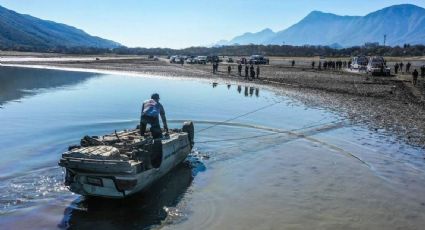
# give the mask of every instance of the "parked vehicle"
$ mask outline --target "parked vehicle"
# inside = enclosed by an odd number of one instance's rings
[[[170,63],[173,63],[180,64],[185,61],[184,60],[181,56],[175,55],[177,56],[171,56],[170,59]]]
[[[196,64],[197,62],[195,58],[190,57],[186,59],[186,63],[189,64]]]
[[[241,58],[237,61],[239,65],[240,64],[248,64],[248,62],[246,58],[243,57]]]
[[[389,68],[386,66],[384,58],[380,56],[369,57],[368,63],[366,69],[366,71],[369,75],[369,73],[375,76],[375,75],[388,76],[390,75],[390,68]]]
[[[199,64],[206,64],[207,62],[207,56],[199,56],[195,58],[196,63]]]
[[[356,70],[366,70],[366,68],[368,64],[369,61],[367,57],[365,56],[357,56],[352,58],[352,62],[350,68],[351,70],[355,69]]]
[[[229,57],[226,57],[225,60],[227,63],[233,63],[234,62],[233,58]]]
[[[220,62],[223,60],[219,60],[221,59],[217,56],[215,55],[211,56],[207,56],[207,62],[211,63],[216,62]]]
[[[261,55],[252,55],[249,59],[249,63],[252,64],[269,64],[269,59],[268,59]]]

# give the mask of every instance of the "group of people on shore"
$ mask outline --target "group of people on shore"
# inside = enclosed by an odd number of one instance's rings
[[[319,70],[340,70],[344,68],[348,68],[351,64],[351,61],[342,61],[340,60],[336,61],[330,60],[328,61],[324,61],[323,64],[320,60],[318,63],[317,68]],[[311,68],[314,69],[316,68],[316,61],[312,61],[311,64]],[[292,60],[291,62],[291,66],[294,67],[296,63],[295,60]]]
[[[247,80],[260,79],[260,66],[257,64],[255,68],[253,64],[248,65],[247,63],[243,66],[240,62],[238,65],[238,75],[242,77],[242,72],[244,68],[244,78]],[[344,68],[347,68],[351,65],[351,61],[343,61],[337,60],[339,61],[324,61],[323,64],[319,60],[317,67],[318,70],[322,70],[322,67],[325,70],[340,70]],[[403,67],[405,67],[405,72],[410,74],[410,70],[412,65],[409,61],[405,66],[403,62],[394,64],[394,71],[397,75],[399,71],[403,73]],[[416,85],[418,80],[419,74],[418,70],[414,69],[412,72],[412,81],[413,85]],[[212,64],[213,70],[213,74],[216,74],[218,72],[219,62],[213,62]],[[423,79],[425,76],[425,65],[420,67],[420,75]],[[231,65],[228,65],[227,70],[228,74],[230,75],[232,71]],[[311,66],[314,70],[316,66],[316,61],[312,61]],[[295,65],[295,60],[291,60],[291,66],[294,67]]]
[[[242,71],[244,67],[244,77],[247,80],[259,79],[260,77],[260,66],[258,65],[257,64],[255,68],[253,64],[247,65],[249,64],[247,64],[243,67],[241,63],[239,63],[237,69],[238,67],[238,75],[242,77]],[[218,62],[214,62],[212,65],[213,70],[213,74],[215,74],[218,72],[218,68],[219,64]],[[227,70],[228,75],[230,75],[232,71],[232,66],[230,65],[228,65]]]
[[[395,63],[394,66],[394,70],[395,74],[398,74],[399,70],[402,74],[403,72],[404,63],[402,62],[398,63]],[[408,62],[405,67],[406,67],[405,70],[406,73],[410,73],[411,64],[412,63]]]
[[[400,72],[400,73],[410,73],[410,68],[411,70],[412,65],[409,61],[405,66],[403,62],[399,62],[401,63],[395,63],[394,66],[394,73],[397,74]],[[419,75],[419,71],[416,69],[414,69],[411,74],[412,74],[412,83],[413,85],[417,85]],[[425,78],[425,65],[422,65],[420,68],[420,76],[423,78]],[[405,67],[405,71],[403,72],[403,67]]]
[[[248,68],[248,66],[246,63],[244,69],[245,74],[244,78],[248,80],[257,79],[255,78],[259,79],[260,73],[260,66],[258,65],[256,65],[256,71],[253,64],[251,64]],[[242,76],[242,68],[243,68],[241,63],[239,63],[238,66],[238,72],[239,76]]]

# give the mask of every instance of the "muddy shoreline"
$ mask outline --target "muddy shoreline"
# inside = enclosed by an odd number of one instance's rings
[[[393,134],[408,143],[425,149],[425,105],[423,100],[424,84],[425,79],[419,78],[420,87],[416,87],[414,93],[408,78],[390,77],[373,77],[363,74],[351,73],[343,71],[318,71],[302,66],[293,68],[283,64],[276,63],[266,66],[261,66],[260,78],[252,81],[247,80],[237,75],[237,64],[219,64],[219,73],[213,75],[211,65],[191,65],[187,64],[181,65],[168,63],[166,59],[155,61],[142,57],[99,58],[84,58],[71,60],[65,58],[53,61],[48,59],[38,60],[31,59],[24,62],[18,59],[6,61],[2,60],[2,64],[13,64],[29,66],[41,66],[74,69],[85,69],[153,75],[158,76],[199,78],[207,79],[213,82],[226,83],[230,81],[245,84],[256,84],[270,86],[283,93],[288,94],[309,105],[326,108],[345,115],[351,122],[367,124],[372,130],[379,130]],[[231,75],[227,73],[227,65],[232,67]]]

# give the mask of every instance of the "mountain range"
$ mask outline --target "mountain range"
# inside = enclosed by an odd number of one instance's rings
[[[292,26],[284,30],[276,32],[269,29],[265,29],[256,33],[246,33],[236,37],[228,41],[221,41],[215,45],[244,45],[248,44],[279,45],[285,44],[290,45],[326,45],[336,47],[348,47],[378,42],[382,45],[386,34],[386,44],[391,46],[407,44],[425,44],[425,9],[411,4],[403,4],[388,7],[371,13],[365,16],[341,16],[334,14],[317,11],[313,11],[300,21]]]
[[[41,19],[28,15],[20,14],[16,12],[0,6],[0,47],[7,48],[11,47],[40,48],[69,47],[83,47],[106,48],[113,48],[121,46],[119,43],[94,36],[92,36],[82,30],[63,24]]]

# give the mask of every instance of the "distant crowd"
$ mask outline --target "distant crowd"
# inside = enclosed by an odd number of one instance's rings
[[[327,61],[318,61],[320,62],[312,61],[311,64],[311,68],[321,70],[341,70],[346,68],[350,68],[352,61],[340,61],[342,60],[335,61],[329,60]],[[419,75],[423,78],[425,77],[425,65],[420,67],[420,72],[415,68],[411,73],[412,64],[408,61],[405,65],[402,61],[394,64],[394,73],[396,74],[405,72],[406,73],[412,74],[412,83],[416,86]],[[240,61],[237,66],[238,74],[239,76],[243,77],[247,80],[260,79],[260,65],[256,64],[256,65],[252,64],[244,63],[244,66]],[[213,70],[213,74],[216,74],[218,72],[219,62],[213,62],[212,65]],[[232,66],[228,64],[227,69],[227,73],[230,75],[232,71]],[[295,67],[296,63],[293,59],[290,63],[291,67]],[[384,66],[386,66],[386,62],[384,62]]]

